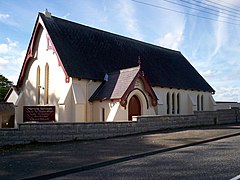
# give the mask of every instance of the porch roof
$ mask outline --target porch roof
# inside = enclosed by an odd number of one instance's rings
[[[105,77],[105,81],[101,84],[90,98],[89,101],[101,100],[110,99],[121,99],[123,95],[134,79],[139,71],[139,67],[133,67],[135,68],[130,68],[118,71],[113,72],[108,75],[106,73]]]
[[[138,78],[142,80],[144,87],[144,89],[148,94],[151,98],[152,102],[152,105],[155,106],[157,102],[157,97],[152,88],[149,82],[146,78],[143,71],[141,70],[141,66],[139,65],[140,66],[125,69],[108,74],[110,75],[105,74],[105,79],[90,98],[89,101],[104,100],[108,100],[106,99],[112,100],[116,100],[116,99],[120,100],[120,102],[122,106],[126,106],[129,93],[134,90],[135,84]]]

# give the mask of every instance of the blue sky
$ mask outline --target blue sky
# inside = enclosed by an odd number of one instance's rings
[[[133,0],[39,0],[0,0],[0,73],[16,84],[31,36],[38,12],[44,12],[46,8],[55,16],[122,35],[154,44],[168,48],[180,51],[216,91],[214,99],[218,101],[240,101],[240,14],[233,9],[240,9],[240,0],[193,0],[187,1],[193,4],[186,3],[185,0],[140,0],[137,2]],[[219,6],[214,11],[210,11],[211,5]],[[229,11],[225,11],[226,7],[230,7]],[[203,16],[206,18],[201,18],[196,16]],[[176,4],[182,4],[182,7]],[[202,9],[200,6],[206,6]],[[208,19],[215,19],[215,21]],[[194,5],[195,2],[198,6]],[[142,3],[148,3],[148,5]]]

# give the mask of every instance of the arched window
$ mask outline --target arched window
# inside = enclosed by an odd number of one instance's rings
[[[37,69],[36,80],[36,103],[39,104],[40,104],[40,87],[41,89],[40,84],[40,68],[38,65]]]
[[[170,102],[170,97],[169,93],[167,93],[166,100],[167,110],[167,114],[170,114],[170,103],[169,100]]]
[[[201,96],[197,95],[197,111],[201,110],[200,109],[200,97]]]
[[[45,80],[44,95],[44,103],[47,104],[49,103],[49,67],[48,62],[45,66]]]
[[[203,94],[201,97],[201,109],[203,112],[204,108],[204,103]]]
[[[175,95],[176,94],[172,93],[172,114],[175,114]]]
[[[177,114],[180,114],[180,96],[178,92],[177,97]]]

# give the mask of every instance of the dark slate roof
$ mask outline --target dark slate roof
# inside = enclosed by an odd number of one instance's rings
[[[99,100],[110,99],[118,99],[122,98],[122,97],[127,90],[130,85],[138,73],[140,69],[140,66],[132,68],[130,68],[114,72],[107,75],[107,79],[101,84],[90,98],[89,101]]]
[[[173,88],[187,89],[214,92],[214,90],[194,68],[180,52],[164,48],[129,38],[118,35],[93,28],[65,20],[52,16],[51,18],[47,18],[43,13],[39,14],[43,21],[51,39],[56,49],[64,67],[67,73],[70,77],[83,78],[97,80],[103,80],[105,75],[118,70],[137,66],[138,56],[140,56],[142,68],[149,80],[152,86],[168,87]]]
[[[0,113],[14,113],[15,111],[13,103],[0,103]]]

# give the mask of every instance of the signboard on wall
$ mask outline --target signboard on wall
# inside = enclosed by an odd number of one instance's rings
[[[50,122],[55,121],[55,106],[24,106],[23,109],[23,121],[25,122],[29,122],[33,121],[38,122]]]

